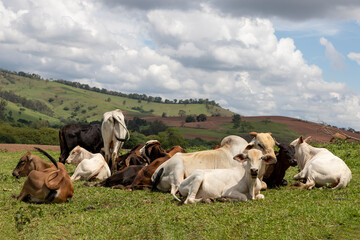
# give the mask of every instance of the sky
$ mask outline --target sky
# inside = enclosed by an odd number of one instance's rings
[[[39,74],[46,79],[62,79],[79,82],[92,86],[125,93],[138,93],[170,99],[207,98],[236,113],[246,116],[278,115],[299,118],[304,120],[360,130],[360,1],[356,0],[271,0],[208,0],[204,1],[182,0],[125,0],[0,0],[0,68]]]

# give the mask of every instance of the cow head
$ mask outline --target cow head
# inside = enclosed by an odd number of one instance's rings
[[[83,154],[82,148],[78,145],[72,150],[71,151],[67,159],[66,158],[66,163],[75,165],[76,166],[84,159]]]
[[[260,150],[264,155],[267,154],[271,155],[272,157],[276,159],[276,156],[274,151],[274,147],[276,142],[271,135],[273,135],[269,132],[270,133],[263,133],[251,132],[250,135],[254,137],[247,147],[246,147],[244,151],[248,151],[250,149],[254,148]]]
[[[295,153],[295,147],[288,144],[279,144],[278,146],[280,150],[279,151],[277,157],[278,160],[286,166],[297,166],[297,162],[294,157]]]
[[[148,140],[145,145],[141,148],[139,152],[141,156],[148,160],[148,163],[150,163],[156,159],[167,155],[167,153],[161,146],[159,141],[157,140]]]
[[[26,153],[26,154],[21,157],[17,165],[14,170],[13,169],[12,175],[16,177],[16,178],[25,177],[33,170],[35,169],[35,167],[32,161],[34,157],[38,157],[37,156],[32,154],[29,152]]]
[[[247,163],[246,167],[246,171],[250,174],[251,178],[256,179],[259,175],[260,170],[261,166],[263,163],[267,164],[271,164],[276,163],[276,159],[272,155],[268,154],[263,155],[261,151],[257,149],[251,149],[246,152],[238,154],[239,155],[234,156],[234,160],[241,162],[245,162]]]
[[[179,152],[182,153],[186,153],[186,152],[181,146],[177,145],[175,146],[174,146],[169,150],[167,152],[169,156],[170,157],[171,157],[177,153]]]
[[[302,159],[302,156],[305,154],[304,151],[309,148],[307,147],[311,140],[311,136],[310,136],[305,139],[301,136],[300,137],[296,139],[292,142],[291,141],[290,146],[294,147],[295,151],[295,153],[294,155],[296,160]]]

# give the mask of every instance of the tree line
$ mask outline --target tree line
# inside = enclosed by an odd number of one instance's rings
[[[0,91],[0,98],[1,98],[14,103],[18,103],[22,105],[24,107],[40,112],[49,116],[53,116],[54,114],[53,110],[49,108],[46,104],[38,100],[31,100],[27,99],[24,97],[19,96],[14,93],[10,91],[1,91],[1,88]]]
[[[55,82],[70,86],[87,90],[101,93],[116,96],[139,100],[143,101],[159,103],[172,104],[206,104],[212,106],[219,106],[219,104],[212,100],[199,98],[201,99],[184,99],[186,100],[180,99],[181,100],[173,99],[175,100],[164,99],[164,100],[160,97],[147,96],[146,94],[142,94],[132,93],[128,94],[120,92],[114,91],[110,91],[106,89],[102,88],[102,89],[95,87],[91,87],[87,84],[78,83],[60,79],[61,80],[55,80]]]

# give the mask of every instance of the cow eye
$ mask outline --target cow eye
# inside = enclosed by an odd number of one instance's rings
[[[264,149],[264,147],[260,144],[257,145],[262,149]]]

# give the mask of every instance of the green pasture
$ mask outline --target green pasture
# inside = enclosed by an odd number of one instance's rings
[[[231,135],[237,135],[246,138],[250,138],[249,133],[253,131],[260,132],[271,132],[273,137],[279,142],[284,143],[289,143],[293,140],[299,137],[301,134],[291,129],[285,125],[280,123],[277,123],[269,121],[263,122],[265,121],[241,121],[239,128],[233,128],[234,124],[233,123],[223,124],[219,125],[224,129],[209,129],[176,127],[180,133],[185,134],[191,134],[196,135],[202,137],[210,137],[216,139],[221,139],[226,136]]]
[[[264,192],[265,199],[245,202],[216,202],[212,204],[199,203],[192,205],[178,205],[168,193],[154,192],[141,190],[131,192],[123,190],[104,188],[91,188],[83,186],[83,182],[75,182],[75,195],[69,202],[61,204],[29,204],[17,201],[11,198],[12,194],[19,193],[25,179],[15,179],[11,174],[18,160],[25,152],[9,153],[5,151],[0,152],[0,181],[1,185],[0,202],[0,239],[292,239],[359,239],[360,233],[360,159],[360,143],[339,143],[326,145],[326,147],[344,160],[352,171],[353,178],[347,188],[340,190],[323,189],[303,190],[293,189],[287,186],[276,189],[270,189]],[[298,172],[297,168],[289,168],[286,178],[291,184],[293,175]],[[59,157],[59,152],[48,151],[55,159]],[[68,171],[71,175],[74,170],[74,166],[67,166]]]
[[[66,119],[72,117],[73,120],[80,121],[101,121],[104,112],[111,111],[118,108],[127,112],[128,117],[160,116],[164,113],[168,116],[178,116],[181,109],[188,115],[193,114],[198,115],[202,113],[209,116],[211,115],[232,116],[232,112],[221,107],[202,104],[170,104],[150,102],[123,97],[115,96],[73,87],[52,81],[33,78],[28,78],[13,74],[7,74],[4,76],[0,74],[0,91],[11,91],[18,96],[24,97],[28,100],[38,100],[44,103],[54,111],[54,115],[45,117],[42,113],[33,114],[32,110],[25,108],[25,112],[18,114],[21,105],[8,104],[7,111],[12,111],[15,121],[20,118],[28,120],[39,119],[47,120],[52,123],[58,123],[60,119]]]

